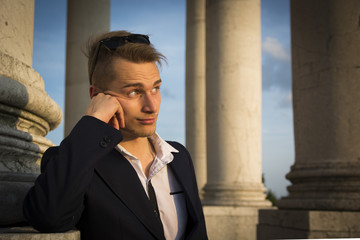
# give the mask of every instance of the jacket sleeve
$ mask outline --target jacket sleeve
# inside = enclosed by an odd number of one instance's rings
[[[44,154],[42,160],[41,173],[36,180],[34,185],[29,191],[23,203],[23,213],[25,217],[33,227],[42,232],[62,232],[67,231],[73,228],[80,218],[84,207],[84,200],[86,195],[86,191],[91,181],[94,171],[95,165],[115,147],[122,139],[120,131],[97,119],[89,116],[84,116],[76,125],[68,137],[63,140],[59,147],[53,147],[48,149]]]

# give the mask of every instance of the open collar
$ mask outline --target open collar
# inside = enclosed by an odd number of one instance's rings
[[[106,184],[114,193],[134,214],[157,239],[165,239],[159,222],[153,213],[151,204],[134,169],[131,165],[119,152],[114,149],[114,150],[110,152],[109,156],[98,164],[95,168],[96,173],[101,177]]]
[[[95,169],[97,173],[114,193],[138,218],[149,230],[155,236],[159,239],[165,239],[160,225],[152,211],[152,206],[134,169],[129,162],[119,151],[114,149],[106,158],[99,162]],[[173,152],[174,158],[169,165],[172,169],[175,176],[184,190],[186,198],[189,220],[193,223],[199,223],[199,217],[196,213],[196,206],[195,202],[197,192],[191,170],[192,169],[189,157],[184,150],[181,151]],[[182,145],[179,144],[171,144],[179,150]],[[133,184],[127,184],[131,182]]]

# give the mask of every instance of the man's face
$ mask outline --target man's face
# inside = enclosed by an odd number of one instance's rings
[[[113,62],[114,79],[108,84],[107,90],[115,96],[119,101],[123,109],[125,118],[125,128],[120,130],[125,138],[147,137],[153,134],[156,129],[156,123],[160,107],[161,99],[160,89],[161,81],[158,69],[154,62],[144,63],[133,63],[123,59],[115,59]]]

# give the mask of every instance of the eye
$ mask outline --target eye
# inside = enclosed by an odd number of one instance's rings
[[[150,91],[154,94],[160,91],[160,86],[155,86],[157,87],[155,87]]]
[[[128,96],[133,97],[137,96],[139,93],[139,91],[137,90],[133,90],[129,92],[128,95]]]

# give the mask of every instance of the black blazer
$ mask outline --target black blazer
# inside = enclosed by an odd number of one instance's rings
[[[81,239],[165,239],[160,225],[152,211],[152,206],[133,167],[114,147],[122,140],[121,132],[93,117],[85,116],[76,125],[69,136],[63,140],[60,146],[50,148],[44,153],[41,166],[41,173],[25,198],[23,208],[24,215],[32,226],[42,232],[63,232],[77,227],[81,232]],[[188,222],[185,239],[207,239],[204,217],[199,197],[193,166],[189,153],[181,144],[174,142],[168,142],[180,152],[174,154],[174,158],[170,165],[178,181],[183,188],[186,200],[186,205],[188,213]]]

